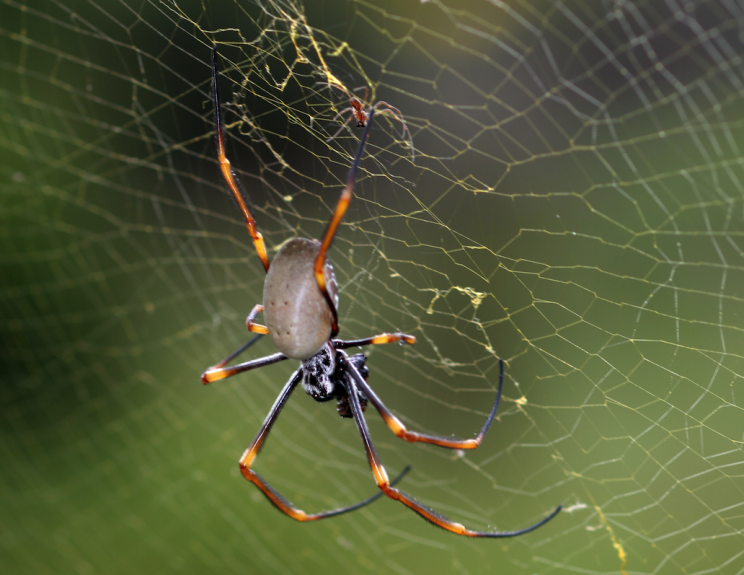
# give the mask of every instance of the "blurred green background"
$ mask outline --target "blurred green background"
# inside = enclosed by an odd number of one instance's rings
[[[741,8],[729,2],[344,2],[20,2],[0,1],[0,326],[2,369],[0,392],[0,569],[4,573],[545,573],[740,573],[744,571],[742,356],[744,73]],[[299,524],[278,513],[239,473],[237,462],[295,366],[288,362],[205,387],[199,373],[247,340],[244,317],[261,298],[264,272],[215,164],[209,61],[212,42],[220,43],[229,154],[248,192],[271,253],[292,236],[319,237],[332,211],[359,135],[353,127],[335,135],[348,95],[330,83],[401,109],[416,147],[415,164],[395,119],[380,115],[372,132],[351,208],[331,252],[341,291],[342,336],[350,338],[399,329],[417,335],[414,347],[386,346],[368,350],[372,386],[411,429],[470,437],[479,430],[495,396],[499,356],[508,361],[502,408],[482,447],[466,454],[400,442],[369,409],[370,430],[390,475],[411,464],[403,490],[474,529],[514,530],[536,522],[560,502],[566,509],[549,524],[523,538],[469,541],[433,528],[398,503],[384,499],[358,512],[313,524]],[[376,490],[354,424],[298,391],[284,412],[254,468],[309,513],[355,502]],[[264,339],[246,352],[246,359],[274,352]]]

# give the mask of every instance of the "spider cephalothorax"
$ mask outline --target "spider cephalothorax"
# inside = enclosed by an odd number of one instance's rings
[[[369,372],[364,354],[348,355],[346,349],[397,342],[415,344],[416,338],[396,331],[358,340],[334,339],[338,331],[338,293],[335,276],[326,255],[352,196],[353,185],[376,108],[387,105],[379,112],[400,113],[394,108],[380,101],[365,113],[360,101],[352,102],[360,126],[364,128],[344,189],[321,242],[300,238],[289,240],[278,252],[270,266],[265,246],[248,203],[226,156],[218,88],[217,49],[213,51],[213,88],[218,154],[221,171],[246,220],[247,227],[267,275],[264,286],[263,303],[255,306],[246,319],[246,326],[250,332],[270,335],[278,353],[233,366],[224,367],[235,357],[247,348],[250,342],[202,374],[202,382],[206,384],[240,373],[289,359],[300,360],[300,365],[283,388],[258,433],[239,461],[240,469],[245,478],[255,484],[278,509],[298,521],[312,521],[345,513],[369,504],[383,494],[402,503],[433,524],[456,534],[473,537],[511,537],[532,531],[553,518],[560,511],[561,505],[539,523],[518,531],[500,532],[470,530],[416,501],[394,486],[408,471],[407,467],[391,482],[374,446],[364,415],[366,404],[370,401],[394,434],[407,442],[422,442],[453,449],[473,449],[479,446],[495,416],[503,388],[504,364],[501,359],[496,399],[486,421],[476,438],[460,439],[408,431],[403,423],[386,407],[367,382]],[[353,419],[360,433],[372,472],[380,492],[357,504],[315,514],[307,514],[294,506],[251,469],[252,465],[278,416],[292,392],[301,383],[307,394],[320,403],[336,398],[338,415]],[[266,326],[255,323],[258,315],[263,312]]]
[[[369,371],[366,365],[366,356],[362,353],[351,356],[346,359],[337,355],[333,344],[329,340],[317,354],[301,362],[302,382],[304,391],[319,403],[334,399],[338,400],[338,412],[343,417],[353,417],[348,402],[347,369],[345,363],[347,361],[353,364],[365,380],[368,378]],[[365,408],[368,400],[363,394],[357,393],[361,403]]]
[[[307,359],[301,361],[301,369],[303,377],[302,382],[303,388],[305,392],[317,401],[322,402],[330,400],[334,398],[336,394],[335,392],[339,384],[338,377],[334,377],[336,372],[335,351],[330,343],[326,343],[319,352]]]

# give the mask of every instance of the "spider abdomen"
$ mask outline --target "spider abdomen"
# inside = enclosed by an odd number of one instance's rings
[[[264,318],[272,341],[278,350],[291,359],[305,360],[315,355],[330,338],[334,317],[334,313],[319,287],[313,272],[314,264],[320,249],[320,242],[302,238],[294,238],[282,247],[272,262],[266,277],[263,296]],[[325,271],[326,285],[336,306],[338,305],[338,295],[336,279],[330,262],[326,262]]]

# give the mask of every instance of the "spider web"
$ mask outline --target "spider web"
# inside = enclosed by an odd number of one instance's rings
[[[249,572],[254,573],[737,573],[744,572],[742,449],[742,259],[744,12],[738,2],[558,2],[223,2],[212,5],[179,1],[61,3],[1,1],[0,6],[1,223],[2,451],[1,570],[11,573]],[[214,41],[220,45],[229,155],[250,197],[271,255],[290,237],[320,237],[335,205],[360,132],[351,124],[337,133],[350,95],[399,108],[412,135],[416,157],[390,114],[375,118],[352,204],[330,253],[341,287],[341,335],[350,339],[396,329],[417,335],[417,345],[369,348],[370,384],[412,430],[471,437],[480,427],[494,400],[499,356],[509,362],[499,416],[480,449],[464,453],[399,442],[371,409],[367,412],[373,438],[390,474],[413,465],[401,488],[470,528],[509,530],[531,525],[561,502],[565,511],[534,533],[508,540],[464,540],[429,526],[400,504],[385,499],[352,514],[313,524],[297,524],[276,511],[238,472],[237,462],[294,367],[289,361],[204,388],[198,374],[247,340],[244,317],[261,298],[264,272],[215,162],[208,56]],[[297,392],[285,409],[255,467],[274,486],[308,513],[355,502],[374,493],[375,487],[354,424]],[[274,352],[266,338],[245,352],[246,359]]]

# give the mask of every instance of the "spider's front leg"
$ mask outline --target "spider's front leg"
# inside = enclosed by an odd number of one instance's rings
[[[264,240],[262,235],[257,228],[250,204],[243,196],[237,174],[232,170],[230,162],[226,156],[225,139],[220,101],[218,76],[219,72],[217,53],[217,45],[214,45],[212,51],[212,65],[213,71],[212,84],[217,142],[218,161],[224,178],[244,217],[248,231],[253,241],[256,250],[266,271],[269,271],[269,263]]]
[[[471,537],[502,538],[512,537],[524,534],[534,530],[551,520],[562,508],[561,504],[546,517],[534,525],[521,530],[504,532],[475,531],[468,529],[459,523],[452,521],[431,508],[420,503],[405,493],[396,488],[389,480],[385,469],[380,460],[372,441],[358,397],[359,390],[362,386],[363,378],[348,360],[348,355],[343,351],[339,350],[339,354],[342,358],[350,376],[347,380],[349,401],[354,419],[361,435],[375,481],[382,492],[392,499],[399,501],[436,526],[456,534]]]

